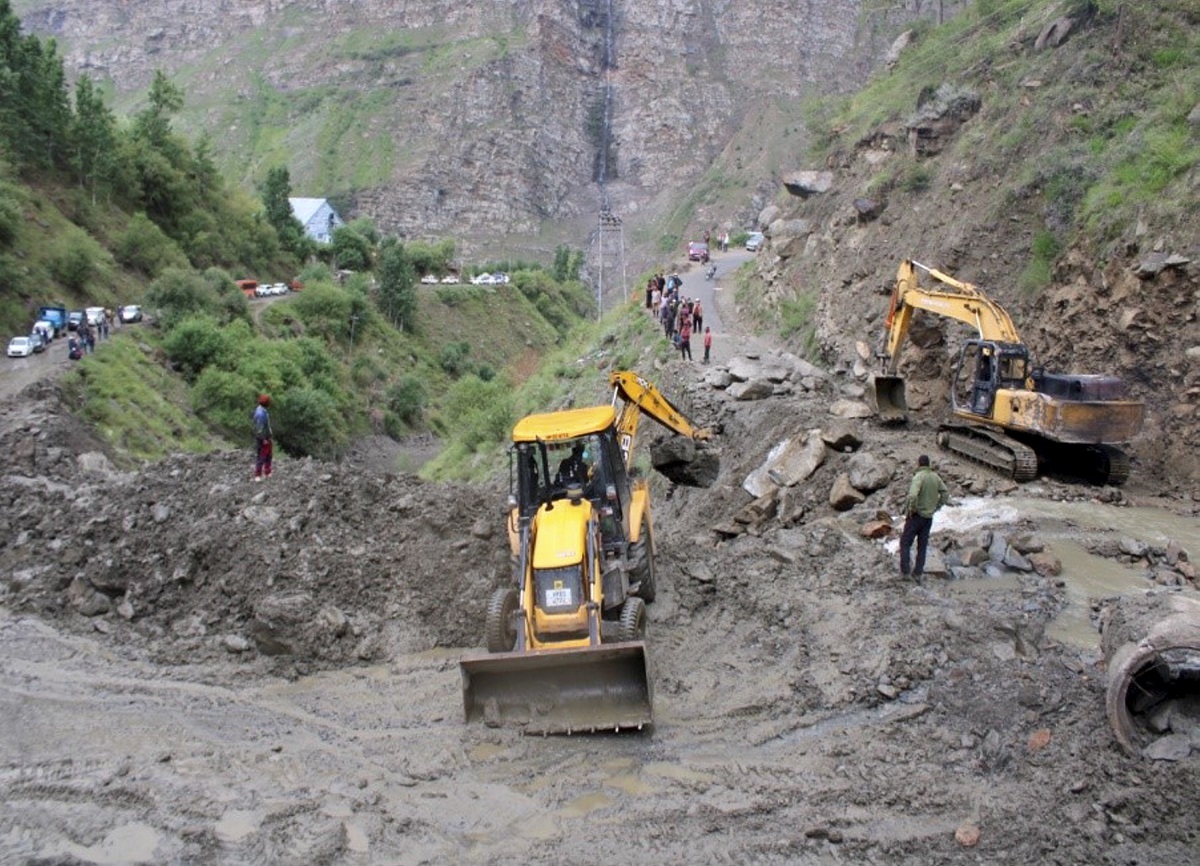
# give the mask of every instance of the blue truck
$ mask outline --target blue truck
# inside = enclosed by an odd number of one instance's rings
[[[61,305],[46,305],[39,307],[37,315],[37,321],[49,321],[55,328],[55,336],[67,333],[68,327],[68,311],[66,307]]]

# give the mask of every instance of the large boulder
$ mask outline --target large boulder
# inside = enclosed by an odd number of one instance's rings
[[[757,379],[752,381],[735,382],[726,389],[726,393],[735,400],[744,401],[750,401],[764,399],[771,396],[774,392],[774,387],[771,382],[765,379]]]
[[[836,451],[842,452],[857,450],[861,445],[863,440],[859,431],[860,423],[853,420],[840,418],[827,421],[821,429],[821,437],[828,446]]]
[[[764,229],[777,219],[781,209],[776,205],[767,205],[760,213],[756,221],[757,226],[760,230]]]
[[[829,503],[835,510],[846,511],[865,501],[865,495],[851,486],[848,473],[843,472],[838,475],[829,493]]]
[[[801,170],[791,172],[784,176],[783,183],[789,193],[800,198],[807,198],[811,196],[826,193],[832,188],[834,177],[833,172],[820,170]]]
[[[808,478],[822,465],[827,455],[827,449],[817,430],[804,435],[787,439],[772,448],[765,461],[746,478],[743,488],[753,496],[760,497],[776,487],[790,487]]]
[[[859,419],[871,417],[874,413],[870,406],[860,400],[840,399],[833,402],[829,407],[828,412],[835,417],[845,419]]]
[[[878,458],[867,452],[858,452],[851,456],[848,462],[848,476],[850,485],[856,490],[867,493],[886,487],[891,481],[894,475],[895,469],[891,461]]]

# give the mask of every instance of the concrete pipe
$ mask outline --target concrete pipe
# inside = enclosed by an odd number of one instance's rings
[[[1161,725],[1152,722],[1157,710],[1166,702],[1200,695],[1200,596],[1195,593],[1161,595],[1122,599],[1104,631],[1102,645],[1107,662],[1108,680],[1106,696],[1107,717],[1118,742],[1130,756],[1139,754],[1154,736],[1165,732]]]

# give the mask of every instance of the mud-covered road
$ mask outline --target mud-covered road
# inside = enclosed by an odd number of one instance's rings
[[[463,723],[458,657],[481,642],[484,600],[507,576],[501,488],[446,485],[305,461],[282,461],[268,484],[250,484],[248,454],[175,458],[130,474],[115,470],[46,384],[0,405],[0,797],[0,861],[7,863],[386,864],[497,863],[1194,863],[1200,838],[1200,721],[1181,709],[1171,722],[1197,745],[1167,761],[1128,756],[1117,747],[1104,715],[1104,666],[1095,625],[1109,607],[1089,600],[1095,592],[1191,592],[1188,552],[1200,556],[1194,501],[1135,506],[1153,491],[1111,491],[1039,481],[1021,488],[948,459],[938,466],[958,501],[935,521],[936,569],[922,584],[900,581],[887,538],[864,538],[865,526],[897,511],[918,453],[932,448],[932,427],[897,433],[854,418],[862,384],[779,354],[643,370],[700,423],[716,425],[722,472],[712,488],[686,488],[653,478],[660,584],[648,634],[656,698],[652,733],[543,738]],[[764,498],[747,491],[778,444],[830,436],[811,475]],[[862,502],[840,511],[829,503],[843,473],[858,480]],[[754,398],[735,399],[731,370],[771,383]],[[1115,583],[1088,582],[1099,569]]]

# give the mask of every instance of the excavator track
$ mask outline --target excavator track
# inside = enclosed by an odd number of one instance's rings
[[[939,427],[937,439],[939,445],[955,454],[994,469],[1021,483],[1034,479],[1038,472],[1038,456],[1033,448],[1002,433],[979,426],[969,425],[944,424]]]
[[[1105,483],[1116,486],[1122,486],[1127,480],[1130,473],[1130,460],[1128,455],[1122,450],[1113,446],[1097,446],[1107,459],[1107,478]]]

